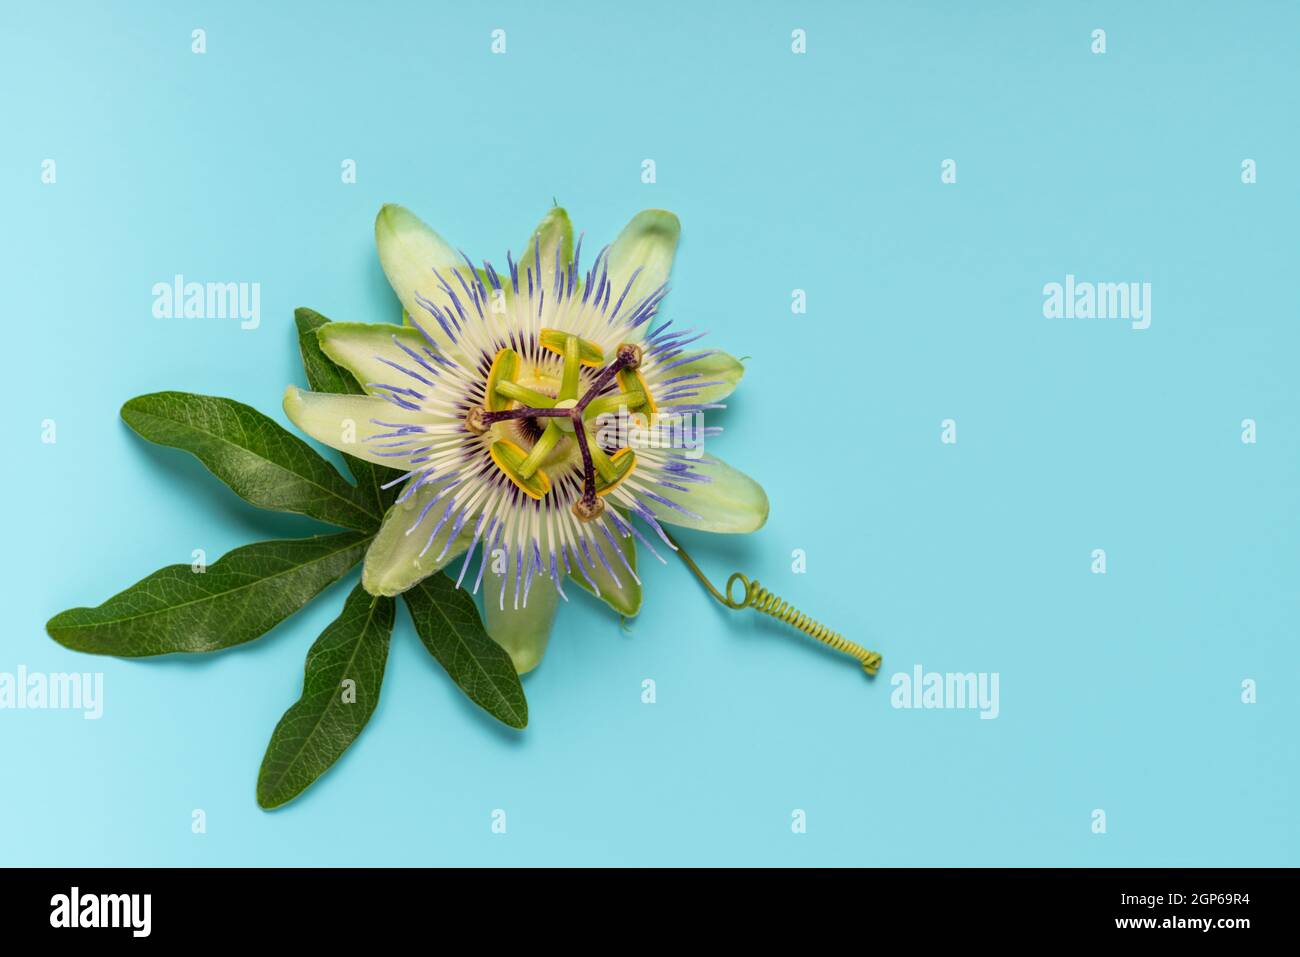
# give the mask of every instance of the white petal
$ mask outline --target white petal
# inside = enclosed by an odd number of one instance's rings
[[[662,477],[690,490],[686,492],[662,487],[639,476],[642,485],[655,494],[677,504],[678,509],[638,495],[659,521],[704,531],[723,533],[747,533],[757,530],[765,523],[769,508],[767,496],[762,487],[750,477],[712,456],[706,455],[691,463],[691,471],[705,477],[707,481],[684,481],[669,474]]]
[[[310,392],[291,386],[286,389],[283,401],[284,411],[299,429],[328,446],[373,463],[393,467],[402,464],[399,458],[378,454],[393,449],[380,449],[365,441],[367,437],[382,431],[392,431],[372,423],[373,419],[403,425],[420,425],[430,420],[427,412],[411,412],[400,408],[384,399],[368,396]]]

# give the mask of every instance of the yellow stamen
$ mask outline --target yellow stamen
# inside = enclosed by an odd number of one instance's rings
[[[605,482],[615,482],[618,477],[618,472],[610,458],[599,444],[594,439],[590,430],[587,430],[587,442],[595,471]]]
[[[597,482],[596,492],[597,496],[603,497],[618,487],[634,471],[636,464],[636,457],[631,448],[621,448],[608,460],[615,472],[615,477],[611,480],[607,480],[604,484]]]
[[[551,489],[551,482],[544,470],[538,469],[526,478],[521,472],[521,467],[528,456],[521,447],[509,440],[500,440],[491,445],[490,454],[497,467],[522,491],[531,498],[541,500]]]
[[[543,328],[539,334],[539,344],[547,350],[562,356],[565,352],[566,343],[572,334],[558,330]],[[590,367],[601,367],[604,363],[604,354],[602,349],[597,345],[587,340],[578,339],[579,347],[579,360],[582,365]]]
[[[655,414],[657,408],[652,395],[642,375],[637,371],[626,369],[617,372],[617,380],[622,391],[630,396],[634,393],[641,393],[644,404],[639,408],[630,402],[628,404],[629,409],[643,412],[647,414]]]
[[[507,347],[498,351],[491,366],[486,385],[485,405],[489,412],[506,411],[513,407],[513,400],[502,395],[498,390],[501,383],[513,380],[519,368],[519,355]]]

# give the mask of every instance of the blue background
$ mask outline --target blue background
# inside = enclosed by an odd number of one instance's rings
[[[8,864],[1300,864],[1296,819],[1300,486],[1296,241],[1300,9],[1290,3],[696,3],[286,4],[6,4],[0,25],[5,373],[5,616],[0,671],[104,671],[106,714],[0,710],[0,862]],[[401,314],[373,254],[372,219],[383,201],[403,202],[478,259],[517,249],[555,196],[597,246],[643,206],[674,209],[684,230],[665,316],[710,331],[710,343],[752,359],[711,450],[760,479],[773,501],[767,527],[741,539],[686,535],[699,561],[718,576],[740,567],[886,657],[879,680],[767,623],[714,606],[680,565],[643,561],[647,606],[629,631],[585,595],[564,608],[546,662],[525,681],[533,721],[522,735],[494,724],[451,685],[400,613],[381,704],[358,744],[304,797],[274,814],[257,809],[253,783],[270,730],[300,692],[304,653],[338,610],[355,575],[258,642],[207,658],[125,661],[74,655],[46,637],[43,622],[62,608],[99,602],[162,565],[320,526],[247,507],[187,456],[140,441],[117,418],[127,397],[169,387],[232,396],[281,420],[282,387],[300,381],[292,308],[307,304],[338,320],[393,321]],[[1153,283],[1153,325],[1044,319],[1041,287],[1065,277]],[[928,670],[999,672],[1001,715],[892,709],[888,677],[920,663]],[[263,323],[153,318],[151,287],[179,273],[192,280],[260,282]],[[1090,573],[1092,549],[1107,549],[1108,575]],[[492,29],[507,30],[507,55],[489,53]],[[943,418],[958,421],[958,444],[939,442]],[[807,55],[791,54],[791,29],[807,30]],[[1241,184],[1242,159],[1258,161],[1258,184]],[[943,159],[958,160],[958,183],[939,182]],[[1107,30],[1108,53],[1090,53],[1092,29]],[[807,290],[807,315],[791,314],[793,288]],[[1258,421],[1258,444],[1241,443],[1244,417]],[[490,833],[495,808],[508,811],[508,834]],[[657,681],[658,703],[641,704],[642,679]],[[57,160],[57,184],[40,183],[43,159]],[[657,161],[658,183],[640,182],[642,159]],[[1091,833],[1092,809],[1106,810],[1108,834]],[[1240,702],[1245,678],[1258,681],[1258,704]],[[39,441],[45,418],[57,420],[57,445]],[[207,834],[191,833],[192,809],[207,812]],[[807,811],[807,834],[791,833],[793,809]],[[791,573],[792,550],[806,550],[807,574]],[[202,27],[209,49],[193,55],[190,30]],[[355,186],[339,181],[347,158],[359,167]]]

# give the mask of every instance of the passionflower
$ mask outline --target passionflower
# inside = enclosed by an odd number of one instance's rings
[[[256,507],[300,514],[337,529],[334,533],[250,543],[209,562],[199,549],[192,563],[165,566],[94,607],[74,607],[54,615],[45,626],[52,639],[78,652],[129,657],[215,652],[261,638],[363,562],[364,576],[307,653],[302,692],[272,731],[257,779],[257,801],[268,810],[292,801],[331,767],[361,733],[379,701],[399,593],[420,641],[469,699],[512,729],[528,726],[528,707],[519,676],[539,663],[567,583],[588,590],[625,616],[639,611],[638,544],[658,558],[663,547],[676,554],[715,599],[732,610],[753,609],[856,659],[869,676],[878,673],[882,658],[818,622],[738,571],[719,590],[668,531],[674,525],[716,532],[753,532],[767,519],[768,499],[757,483],[704,451],[702,441],[721,432],[702,418],[719,408],[743,375],[742,364],[725,353],[694,347],[701,336],[657,319],[679,232],[676,216],[654,209],[637,215],[584,273],[566,212],[553,208],[530,238],[520,261],[499,272],[486,262],[479,268],[400,206],[383,208],[375,226],[381,262],[405,309],[403,324],[337,324],[307,307],[295,311],[297,337],[310,392],[288,388],[284,406],[296,425],[343,453],[355,485],[306,443],[254,408],[231,398],[168,390],[134,397],[121,406],[124,423],[148,441],[190,453],[236,495]],[[467,591],[484,590],[482,619]]]
[[[313,438],[350,455],[399,470],[401,490],[365,556],[362,586],[373,595],[395,596],[454,562],[456,585],[477,592],[487,579],[483,603],[486,631],[507,650],[520,674],[534,668],[543,657],[558,605],[567,600],[566,583],[575,583],[626,616],[637,614],[642,600],[636,545],[663,561],[658,549],[678,550],[665,524],[719,533],[750,533],[765,524],[769,500],[758,483],[701,448],[722,430],[702,421],[736,388],[744,365],[726,352],[694,347],[703,334],[658,319],[680,230],[676,215],[662,210],[643,210],[583,269],[581,236],[575,246],[569,217],[561,207],[552,209],[533,233],[518,261],[507,253],[505,269],[470,260],[404,207],[387,205],[378,214],[375,231],[381,265],[404,309],[403,324],[328,323],[317,332],[322,351],[358,379],[364,396],[286,389],[283,408],[295,424]]]

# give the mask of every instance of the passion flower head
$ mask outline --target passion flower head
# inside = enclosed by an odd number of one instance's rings
[[[742,363],[720,351],[689,349],[702,335],[658,319],[679,231],[676,216],[656,209],[642,212],[585,267],[565,211],[554,208],[535,231],[518,262],[508,254],[504,269],[470,260],[401,206],[385,206],[376,222],[380,261],[405,310],[404,325],[330,323],[318,331],[322,350],[356,377],[366,395],[346,395],[287,390],[284,409],[298,426],[319,441],[374,463],[400,469],[403,488],[366,556],[363,584],[374,595],[396,595],[459,558],[456,583],[476,591],[492,567],[494,589],[484,599],[487,631],[510,652],[518,670],[527,671],[540,661],[566,581],[574,581],[629,616],[641,606],[635,544],[675,546],[665,523],[718,532],[752,532],[766,521],[768,500],[758,483],[698,449],[699,427],[689,424],[686,441],[635,441],[636,430],[601,428],[608,415],[633,415],[640,422],[692,419],[718,408],[743,375]],[[683,432],[660,428],[655,437]]]
[[[643,211],[584,269],[565,211],[554,208],[532,235],[519,262],[477,267],[404,209],[388,205],[375,224],[381,262],[406,311],[404,324],[342,324],[303,308],[295,316],[306,375],[316,391],[287,390],[284,407],[299,428],[347,454],[355,486],[305,443],[250,406],[227,398],[172,391],[136,396],[121,408],[125,423],[149,441],[189,451],[245,501],[262,508],[300,513],[346,531],[242,546],[212,563],[166,566],[97,606],[69,608],[46,623],[51,638],[76,651],[131,657],[214,651],[260,638],[364,559],[363,579],[308,652],[302,695],[275,726],[258,776],[257,799],[267,809],[292,800],[332,765],[358,735],[378,702],[400,592],[420,640],[469,698],[511,728],[525,728],[529,710],[519,676],[540,661],[567,582],[589,591],[626,616],[642,604],[636,546],[667,545],[719,601],[732,609],[755,608],[858,660],[868,674],[876,674],[882,658],[821,625],[739,572],[719,591],[675,541],[668,524],[718,532],[752,532],[767,519],[768,499],[757,483],[702,451],[700,417],[720,407],[742,376],[742,364],[724,353],[692,348],[700,336],[657,319],[679,232],[676,217],[663,211]],[[450,582],[477,591],[490,567],[482,627],[473,601]],[[459,568],[431,577],[459,557]]]

